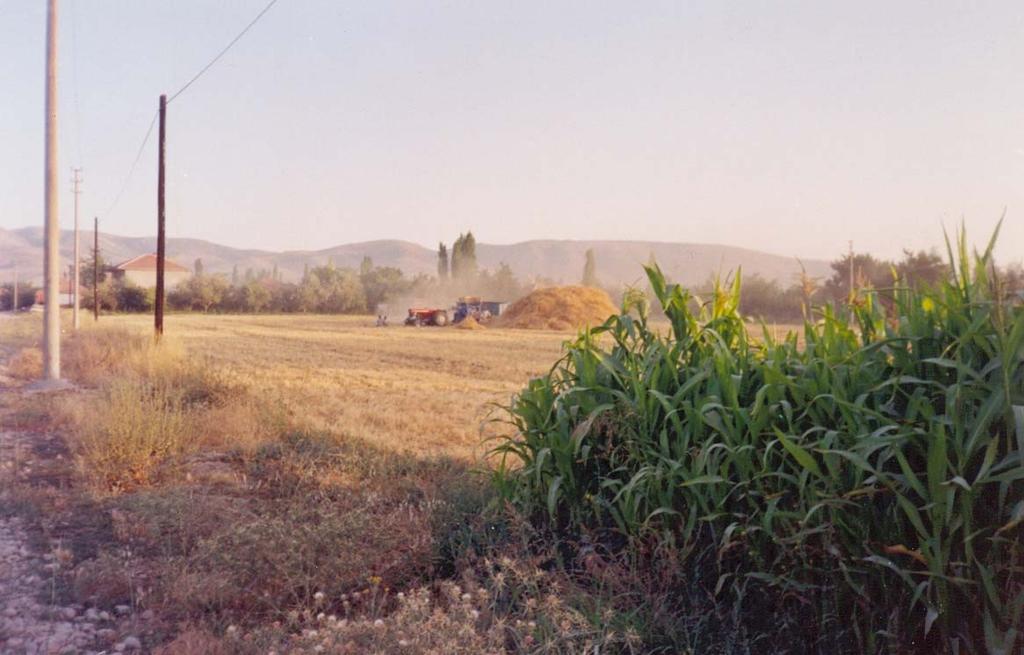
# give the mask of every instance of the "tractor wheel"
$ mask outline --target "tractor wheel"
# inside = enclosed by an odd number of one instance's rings
[[[448,321],[447,313],[443,311],[438,311],[440,312],[435,312],[433,316],[434,324],[439,327],[443,327],[447,325]]]

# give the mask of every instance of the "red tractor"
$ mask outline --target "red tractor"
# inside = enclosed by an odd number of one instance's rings
[[[444,327],[450,322],[447,309],[429,308],[410,308],[404,324],[414,326],[431,326]]]

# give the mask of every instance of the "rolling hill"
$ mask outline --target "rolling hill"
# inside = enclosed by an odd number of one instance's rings
[[[672,280],[688,285],[699,284],[716,272],[727,273],[741,267],[746,275],[757,274],[786,286],[792,283],[800,269],[800,263],[794,258],[724,245],[634,241],[568,240],[534,240],[511,244],[477,244],[479,266],[495,270],[503,261],[522,279],[544,278],[563,283],[578,283],[583,267],[586,250],[592,248],[596,256],[598,275],[604,285],[615,286],[637,282],[643,279],[642,264],[654,257]],[[198,239],[172,238],[167,241],[168,257],[191,269],[196,259],[202,259],[206,271],[229,273],[235,266],[240,271],[279,268],[285,279],[298,280],[307,264],[311,266],[331,262],[340,267],[358,267],[364,256],[369,256],[375,264],[398,267],[408,274],[433,274],[436,269],[436,252],[420,245],[400,240],[382,240],[340,245],[325,249],[277,252],[234,248]],[[22,279],[41,281],[43,230],[37,226],[10,230],[0,229],[0,281],[10,281],[15,264]],[[124,237],[100,232],[100,250],[105,260],[116,263],[155,249],[155,237]],[[825,260],[802,260],[808,274],[826,278],[831,273]],[[61,237],[61,261],[68,262],[72,255],[72,232],[64,230]],[[83,259],[92,245],[93,233],[85,230],[81,235]]]

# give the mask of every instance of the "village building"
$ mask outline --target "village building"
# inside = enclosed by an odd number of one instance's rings
[[[121,280],[143,288],[152,288],[156,286],[157,263],[157,254],[149,253],[128,260],[109,269],[110,274],[117,280]],[[172,289],[180,283],[188,279],[192,274],[191,270],[169,259],[165,259],[164,278],[165,288]]]

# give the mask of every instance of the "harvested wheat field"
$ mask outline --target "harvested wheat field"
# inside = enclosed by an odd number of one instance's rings
[[[499,329],[462,330],[445,328],[374,327],[371,318],[346,316],[241,316],[177,314],[166,317],[166,339],[181,346],[190,357],[208,360],[211,366],[256,389],[261,398],[278,399],[308,423],[341,435],[361,438],[386,448],[424,455],[448,454],[471,459],[482,455],[481,428],[496,403],[506,403],[530,378],[545,371],[558,356],[569,333],[530,333]],[[122,315],[103,319],[102,324],[145,334],[152,329],[150,317]]]
[[[565,286],[539,289],[513,303],[499,319],[497,325],[508,328],[551,330],[570,330],[602,324],[610,315],[617,313],[617,309],[605,291],[594,287],[574,286]]]

